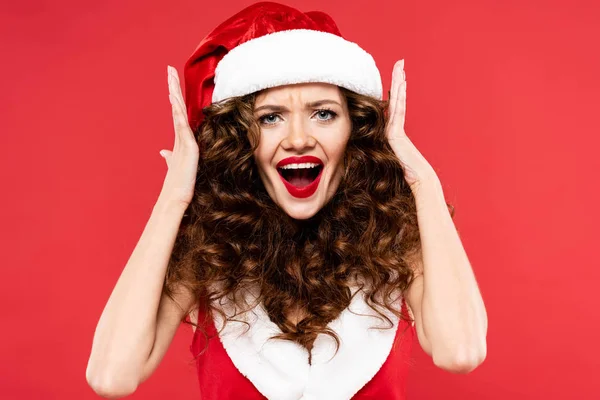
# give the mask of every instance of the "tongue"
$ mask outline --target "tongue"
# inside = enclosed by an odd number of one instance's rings
[[[298,169],[293,171],[293,172],[288,180],[292,185],[300,188],[308,185],[315,179],[313,179],[309,177],[309,173],[307,169]]]

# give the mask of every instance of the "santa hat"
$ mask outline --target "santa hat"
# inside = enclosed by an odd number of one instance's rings
[[[303,12],[288,6],[272,2],[259,2],[244,9],[218,26],[202,40],[184,66],[185,87],[188,117],[191,128],[195,130],[203,120],[202,109],[212,103],[233,97],[249,94],[259,90],[282,85],[310,82],[329,83],[382,100],[382,83],[379,71],[372,56],[355,43],[345,40],[330,15],[317,11]]]

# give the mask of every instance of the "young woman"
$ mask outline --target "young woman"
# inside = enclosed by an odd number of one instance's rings
[[[161,152],[169,167],[162,191],[142,235],[120,277],[99,320],[86,373],[89,384],[101,397],[116,398],[130,394],[155,371],[182,320],[195,326],[192,344],[203,399],[404,399],[408,361],[413,335],[439,368],[466,374],[486,358],[487,314],[471,268],[455,228],[436,174],[404,132],[406,85],[402,59],[394,67],[389,101],[383,101],[381,77],[372,57],[359,46],[342,38],[332,18],[321,12],[302,12],[279,3],[255,3],[221,24],[202,41],[185,65],[186,101],[182,94],[176,70],[168,67],[168,79],[175,130],[174,150]]]

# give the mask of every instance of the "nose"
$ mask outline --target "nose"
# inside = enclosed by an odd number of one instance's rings
[[[288,131],[286,136],[282,142],[282,147],[287,150],[301,151],[316,146],[316,139],[311,135],[310,128],[304,125],[301,115],[290,118],[290,122],[288,125]]]

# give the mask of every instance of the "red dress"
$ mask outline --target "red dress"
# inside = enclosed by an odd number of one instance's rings
[[[256,324],[258,328],[246,334],[246,339],[236,335],[229,337],[223,331],[220,340],[216,340],[217,331],[216,326],[222,326],[213,319],[205,328],[210,339],[206,351],[196,359],[201,396],[202,400],[331,400],[354,399],[400,400],[405,398],[407,373],[410,363],[410,353],[415,334],[415,327],[409,322],[386,313],[395,324],[395,328],[383,330],[372,330],[364,329],[365,316],[357,316],[349,311],[349,306],[334,323],[329,324],[347,345],[341,347],[337,357],[331,358],[333,352],[325,357],[318,356],[326,349],[331,350],[331,344],[327,345],[328,335],[319,335],[313,347],[313,366],[308,366],[305,350],[295,343],[276,339],[274,345],[264,340],[275,332],[281,332],[268,318],[261,307]],[[194,334],[190,349],[195,357],[205,347],[206,339],[198,328]],[[351,303],[353,311],[365,314],[369,311],[362,299]],[[401,303],[401,313],[406,316],[410,315],[405,301],[401,296],[396,304]],[[198,321],[202,321],[204,316],[199,314]]]

